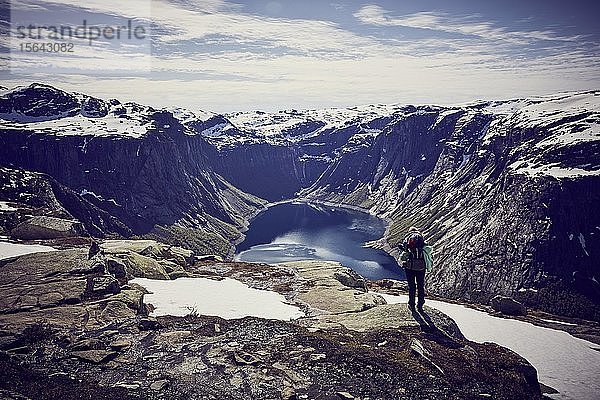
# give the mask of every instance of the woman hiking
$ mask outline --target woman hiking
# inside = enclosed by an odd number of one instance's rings
[[[411,311],[415,312],[415,295],[418,294],[418,298],[417,307],[419,311],[423,311],[423,306],[425,302],[425,273],[430,272],[433,266],[433,248],[425,243],[425,239],[419,229],[413,226],[409,230],[403,241],[399,247],[402,252],[400,256],[401,264],[405,271],[409,289],[409,299],[408,304]]]

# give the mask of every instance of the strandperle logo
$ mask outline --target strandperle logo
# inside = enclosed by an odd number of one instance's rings
[[[51,1],[15,0],[10,3],[9,26],[10,65],[9,72],[16,75],[36,73],[42,75],[49,74],[54,76],[63,73],[69,74],[118,76],[134,72],[138,75],[152,72],[152,28],[151,1],[140,0],[136,5],[135,17],[131,14],[121,15],[102,11],[102,1],[95,2],[99,10],[88,10]]]
[[[95,40],[122,40],[124,39],[131,40],[135,39],[142,40],[146,39],[147,35],[146,27],[142,25],[136,25],[129,19],[125,25],[116,26],[88,25],[87,20],[83,20],[82,24],[74,27],[66,25],[40,25],[32,24],[16,26],[14,36],[19,39],[46,40],[57,40],[80,39],[87,40],[91,46]]]

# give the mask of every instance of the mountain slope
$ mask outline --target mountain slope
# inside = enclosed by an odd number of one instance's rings
[[[12,112],[4,115],[0,125],[0,144],[5,150],[0,155],[0,164],[48,174],[121,222],[137,235],[151,234],[169,242],[180,244],[184,235],[190,235],[184,242],[200,251],[227,254],[232,240],[238,237],[247,217],[263,205],[264,201],[240,191],[227,182],[211,169],[204,155],[206,144],[198,135],[188,135],[184,127],[171,114],[132,104],[124,108],[115,101],[110,102],[67,93],[42,85],[33,85],[26,88],[18,88],[0,96],[0,109]],[[117,125],[114,130],[106,129],[107,125]],[[178,226],[176,235],[170,227]],[[210,240],[203,242],[210,235]]]

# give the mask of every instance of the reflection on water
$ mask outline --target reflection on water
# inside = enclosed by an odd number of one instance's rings
[[[405,279],[403,272],[394,259],[382,251],[365,247],[365,242],[378,239],[383,235],[385,228],[385,221],[368,214],[350,210],[311,204],[286,203],[269,208],[252,221],[244,241],[237,248],[236,260],[240,261],[274,263],[311,259],[338,261],[370,279]]]

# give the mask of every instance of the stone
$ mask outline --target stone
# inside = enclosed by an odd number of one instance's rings
[[[198,255],[195,257],[196,261],[201,262],[223,262],[223,258],[217,255],[210,254],[208,255]]]
[[[131,383],[123,382],[118,382],[113,385],[113,387],[122,388],[124,388],[130,390],[136,390],[140,388],[140,383],[135,382]]]
[[[83,338],[74,343],[71,350],[74,351],[82,351],[100,349],[103,347],[103,343],[100,341],[96,339],[87,338]]]
[[[150,385],[150,389],[156,391],[160,391],[167,387],[169,383],[169,381],[167,380],[157,380]]]
[[[131,346],[131,341],[124,339],[117,339],[110,342],[109,347],[112,349],[117,351],[125,349]]]
[[[173,272],[179,271],[183,271],[183,267],[180,265],[172,261],[166,260],[160,260],[159,263],[169,275]]]
[[[70,220],[46,216],[35,216],[30,219],[21,223],[11,230],[11,236],[18,239],[27,240],[52,239],[68,237],[82,236],[85,235],[85,229],[80,221]]]
[[[127,269],[125,263],[121,260],[117,258],[113,257],[108,257],[106,260],[107,271],[118,279],[122,279],[127,277]]]
[[[162,252],[159,244],[151,244],[138,253],[138,254],[156,259],[161,258],[162,256]]]
[[[128,253],[125,259],[128,275],[132,275],[136,277],[155,279],[170,280],[169,276],[165,270],[156,259],[135,253]]]
[[[367,290],[367,285],[366,280],[353,270],[349,269],[348,270],[340,271],[334,273],[334,277],[343,285],[348,287],[360,289],[366,292]]]
[[[241,365],[253,365],[259,363],[261,360],[253,355],[245,352],[239,351],[234,351],[233,354],[234,360],[236,364]]]
[[[347,400],[353,400],[356,398],[348,392],[344,391],[339,391],[335,393],[340,399]]]
[[[116,321],[130,319],[136,316],[136,311],[130,308],[124,303],[120,301],[111,300],[106,303],[104,307],[101,311],[98,317],[99,321],[106,324]]]
[[[118,301],[124,303],[128,307],[134,310],[138,311],[142,309],[143,305],[143,298],[144,294],[142,291],[135,289],[124,289],[123,285],[120,292],[109,298],[113,301]]]
[[[142,331],[156,330],[161,328],[161,327],[160,323],[156,320],[157,319],[152,317],[148,317],[146,318],[142,318],[138,323],[138,328]]]
[[[175,271],[168,274],[170,279],[173,280],[183,277],[190,277],[190,275],[188,272],[184,271]]]
[[[345,273],[349,270],[337,262],[321,261],[301,261],[297,262],[284,263],[283,265],[297,270],[300,276],[308,281],[306,287],[296,298],[301,301],[308,304],[319,313],[349,313],[363,310],[374,307],[379,304],[385,304],[385,300],[381,296],[371,293],[366,293],[364,289],[358,289],[347,286],[343,284],[335,277],[346,276],[343,280],[348,279],[348,284],[353,284],[352,275]]]
[[[512,298],[504,296],[497,295],[491,299],[491,305],[493,309],[500,312],[505,315],[522,316],[527,315],[527,310],[525,306]]]
[[[431,357],[432,357],[431,353],[425,348],[421,341],[417,339],[412,339],[409,346],[412,354],[417,356],[423,360],[427,364],[436,369],[441,373],[444,374],[444,372],[436,363],[432,361]]]
[[[105,275],[93,278],[92,283],[92,287],[91,289],[92,293],[101,295],[106,294],[117,294],[120,290],[120,286],[118,280],[114,276],[110,275]]]
[[[117,353],[113,351],[103,350],[85,350],[83,351],[71,351],[71,356],[75,357],[84,361],[90,362],[95,364],[99,364],[104,363],[116,357]]]

